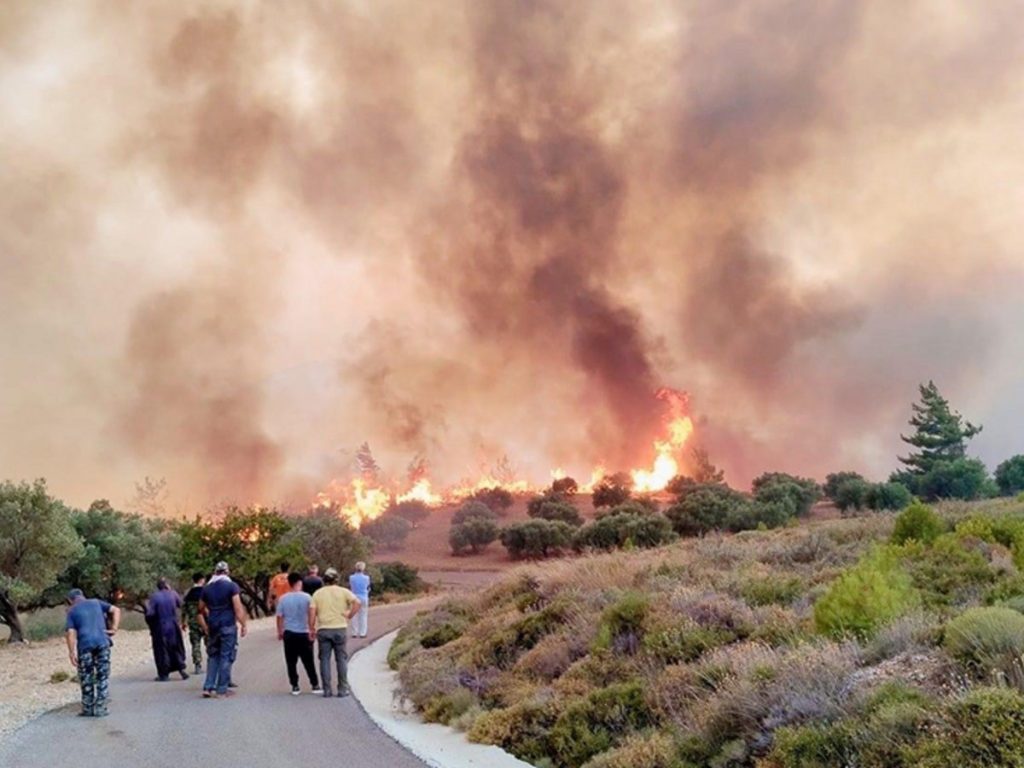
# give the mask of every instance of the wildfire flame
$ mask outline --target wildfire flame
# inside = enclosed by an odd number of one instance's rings
[[[656,455],[652,470],[636,469],[631,471],[635,490],[644,493],[649,493],[664,490],[670,480],[680,472],[677,457],[693,432],[693,423],[687,412],[688,408],[688,396],[684,393],[663,387],[657,393],[657,397],[667,403],[669,410],[667,424],[668,439],[661,441],[654,441],[654,447]]]
[[[440,495],[432,491],[430,479],[423,478],[416,481],[412,488],[407,492],[398,496],[396,500],[399,502],[412,501],[420,501],[429,506],[436,506],[440,505],[444,502],[444,498]]]

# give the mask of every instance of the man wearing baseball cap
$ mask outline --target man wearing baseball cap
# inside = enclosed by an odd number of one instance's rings
[[[240,588],[230,579],[228,563],[221,561],[215,566],[214,574],[203,588],[200,599],[200,622],[207,637],[207,651],[208,659],[207,672],[203,688],[203,698],[233,695],[234,691],[229,691],[231,672],[238,641],[240,626],[241,638],[246,636],[248,617],[240,598]]]
[[[348,622],[360,610],[360,601],[351,591],[338,585],[339,573],[333,567],[326,570],[323,577],[324,585],[313,594],[309,610],[310,639],[317,639],[321,681],[324,697],[331,697],[331,654],[335,655],[338,677],[337,697],[348,696],[346,642]]]
[[[81,690],[82,716],[103,717],[107,715],[108,686],[110,673],[110,637],[118,631],[121,613],[119,608],[101,600],[86,598],[80,589],[72,589],[66,597],[70,606],[66,619],[66,638],[71,665],[77,667]],[[109,629],[107,623],[108,615],[111,620]]]

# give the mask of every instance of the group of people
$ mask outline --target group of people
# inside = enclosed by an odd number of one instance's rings
[[[283,642],[287,673],[292,695],[299,695],[298,661],[303,664],[313,692],[328,697],[336,695],[332,691],[332,659],[337,671],[337,697],[348,696],[346,640],[351,621],[352,637],[367,637],[370,582],[365,563],[359,562],[349,578],[350,588],[341,587],[339,571],[329,567],[321,578],[317,565],[310,565],[305,575],[290,571],[289,563],[282,563],[279,573],[270,581],[269,603],[276,616],[278,639]],[[194,674],[203,672],[203,645],[206,649],[207,663],[202,693],[204,699],[233,696],[232,667],[237,657],[238,639],[247,635],[248,614],[242,602],[239,585],[232,580],[227,562],[218,562],[210,579],[201,573],[193,574],[193,584],[183,599],[163,577],[146,603],[145,614],[151,637],[158,682],[168,681],[172,672],[188,680],[184,636],[187,631]],[[80,589],[69,591],[66,634],[70,663],[78,669],[82,695],[82,716],[103,717],[107,712],[111,640],[119,628],[122,613],[118,607],[99,599],[87,599]],[[314,664],[313,644],[318,645],[319,675]]]

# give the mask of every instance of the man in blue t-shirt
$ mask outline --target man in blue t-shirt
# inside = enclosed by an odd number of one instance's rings
[[[297,663],[301,659],[310,683],[313,693],[322,693],[314,662],[313,645],[309,629],[309,611],[312,598],[304,590],[303,578],[300,573],[294,572],[287,575],[287,580],[290,590],[277,600],[276,619],[278,637],[283,643],[287,672],[292,695],[299,695]]]
[[[110,666],[111,637],[118,631],[121,614],[120,609],[102,600],[86,598],[80,589],[73,589],[68,594],[67,599],[70,606],[66,620],[66,638],[71,664],[77,668],[81,688],[82,716],[103,717],[109,713],[107,707]],[[109,629],[107,623],[108,615],[110,619]]]
[[[369,597],[371,586],[371,580],[369,575],[365,573],[366,567],[365,562],[356,562],[355,567],[355,572],[349,576],[350,591],[359,599],[361,606],[352,623],[352,637],[366,637],[368,629],[368,619]]]
[[[235,692],[228,690],[231,680],[231,669],[235,658],[240,626],[241,637],[246,637],[248,616],[241,602],[239,586],[230,579],[228,563],[222,561],[216,564],[213,576],[203,588],[200,599],[200,622],[207,637],[208,667],[203,689],[203,697],[230,696]]]

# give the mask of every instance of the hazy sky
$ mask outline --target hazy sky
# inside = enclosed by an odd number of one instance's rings
[[[770,468],[814,475],[852,467],[880,477],[893,468],[917,383],[932,378],[967,417],[986,426],[971,448],[991,465],[1024,449],[1024,182],[1024,4],[1018,2],[678,1],[126,2],[13,0],[0,5],[0,478],[48,477],[54,491],[79,505],[101,496],[123,503],[142,476],[166,477],[177,505],[196,506],[223,499],[302,499],[350,467],[353,450],[367,440],[385,469],[399,477],[415,454],[427,457],[439,482],[469,475],[507,455],[523,474],[540,482],[555,465],[584,477],[595,462],[614,468],[647,464],[660,413],[654,390],[663,385],[690,391],[697,436],[737,485]]]

